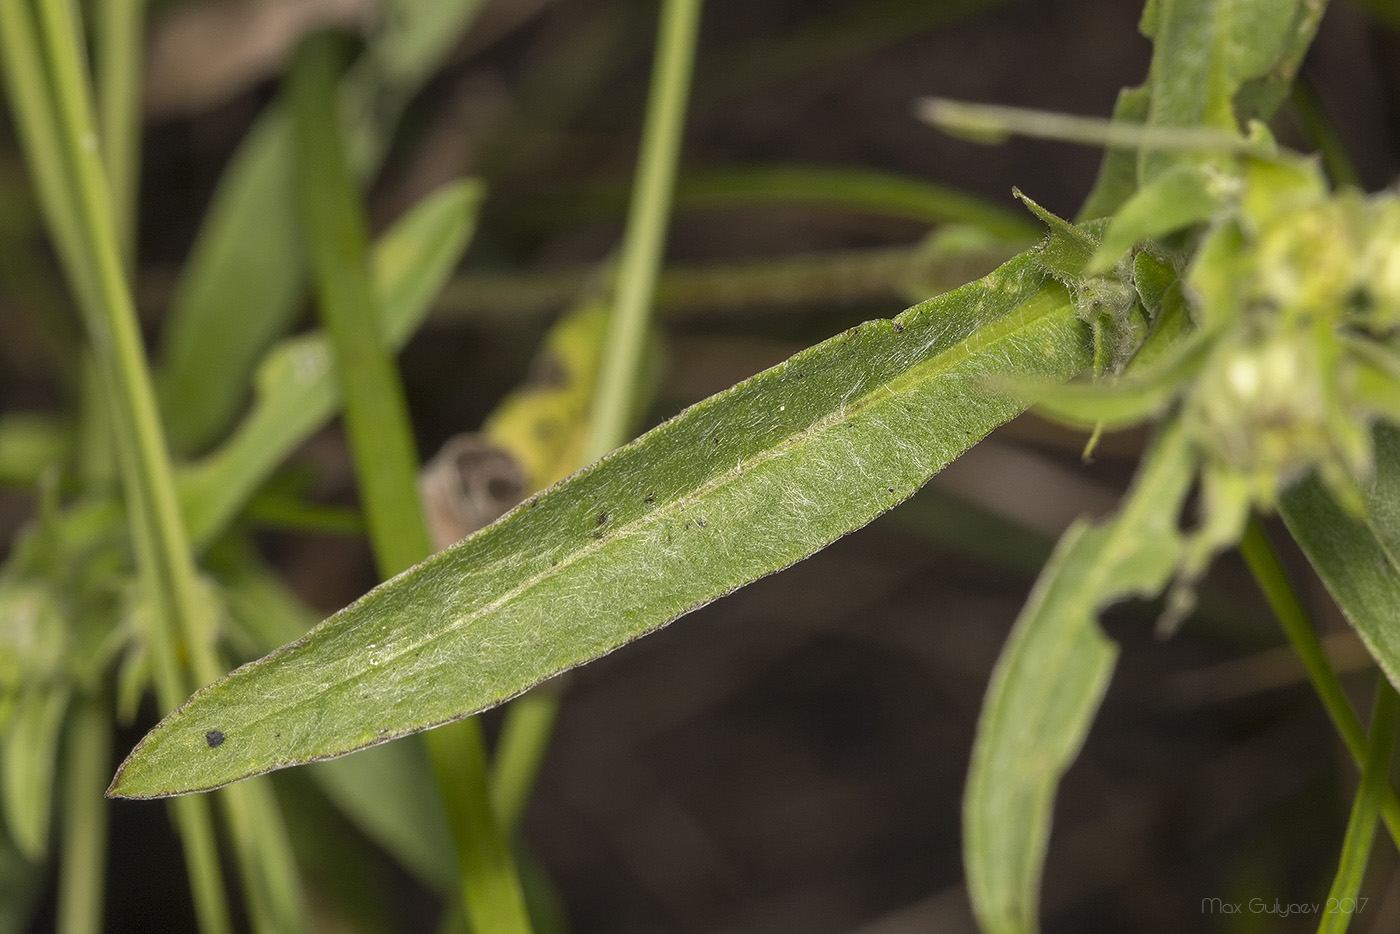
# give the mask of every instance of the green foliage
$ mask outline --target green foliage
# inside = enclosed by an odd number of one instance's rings
[[[315,35],[295,55],[284,96],[261,114],[226,170],[160,329],[160,367],[149,370],[130,286],[141,3],[106,4],[92,38],[102,93],[89,80],[75,7],[60,0],[0,0],[4,82],[45,223],[87,330],[78,416],[0,419],[0,483],[42,491],[40,511],[0,572],[0,931],[23,923],[5,915],[59,842],[61,925],[70,932],[99,930],[106,816],[96,790],[112,716],[129,720],[149,688],[169,715],[126,757],[107,793],[132,798],[179,796],[307,762],[316,787],[359,831],[457,906],[447,922],[492,932],[530,930],[512,835],[538,770],[559,698],[538,692],[511,709],[493,760],[472,717],[811,554],[910,498],[935,473],[1026,407],[1093,433],[1151,424],[1154,438],[1117,513],[1072,525],[1049,555],[991,678],[974,747],[963,812],[967,881],[978,923],[997,934],[1034,931],[1057,786],[1079,753],[1113,674],[1117,651],[1098,618],[1124,599],[1160,599],[1164,635],[1192,613],[1197,585],[1217,553],[1240,544],[1362,775],[1331,894],[1357,896],[1378,820],[1400,841],[1400,803],[1389,784],[1400,672],[1400,196],[1331,189],[1315,160],[1280,148],[1265,124],[1286,98],[1326,4],[1313,0],[1149,0],[1140,26],[1155,48],[1146,82],[1121,93],[1111,121],[934,100],[919,105],[925,119],[984,141],[1024,132],[1106,147],[1101,173],[1075,224],[1016,191],[1032,216],[1016,216],[928,182],[840,168],[728,168],[681,180],[680,205],[831,204],[945,225],[916,251],[1022,249],[1043,226],[1042,239],[979,280],[842,333],[684,411],[625,445],[652,388],[653,328],[701,8],[698,0],[663,5],[643,143],[622,250],[544,337],[536,372],[494,410],[477,441],[510,464],[526,502],[432,558],[405,395],[393,356],[422,325],[473,236],[484,193],[480,182],[455,180],[420,200],[371,245],[360,195],[389,151],[402,115],[483,4],[394,0],[360,46]],[[343,408],[369,538],[386,582],[318,626],[259,556],[247,531],[262,515],[358,531],[359,517],[303,503],[288,458]],[[221,826],[200,797],[173,802],[202,932],[232,929],[218,844],[226,836],[255,931],[306,930],[312,918],[275,788],[264,779],[222,791]],[[1368,739],[1256,520],[1277,510],[1383,674]],[[1016,542],[962,547],[1021,570],[1042,561],[1049,543],[1007,522],[924,497],[938,515]],[[287,337],[310,284],[324,330]],[[426,738],[325,762],[459,720]],[[913,23],[955,15],[897,2]],[[767,275],[813,277],[811,260]],[[825,32],[788,47],[836,47]],[[224,676],[232,660],[264,656]]]

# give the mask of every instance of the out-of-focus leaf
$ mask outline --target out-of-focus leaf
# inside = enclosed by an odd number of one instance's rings
[[[283,341],[270,351],[258,371],[256,403],[232,437],[218,449],[179,474],[182,502],[191,539],[197,546],[207,545],[293,450],[335,414],[340,402],[329,349],[319,332]],[[381,337],[390,348],[400,349],[426,316],[435,295],[455,267],[471,235],[481,199],[480,185],[462,180],[451,184],[425,199],[381,237],[374,254],[374,276]]]
[[[157,383],[168,433],[175,449],[197,453],[219,438],[243,407],[249,374],[267,346],[290,326],[304,293],[307,261],[292,175],[292,145],[289,122],[279,108],[265,113],[245,139],[221,181],[172,302]],[[481,6],[481,0],[401,1],[392,4],[385,29],[372,39],[365,58],[346,77],[342,93],[351,124],[353,162],[362,178],[373,174],[404,106],[440,62]]]
[[[1248,81],[1269,77],[1278,68],[1287,88],[1301,52],[1309,44],[1323,5],[1307,0],[1159,0],[1148,5],[1141,29],[1154,42],[1154,52],[1147,85],[1150,97],[1146,121],[1148,127],[1213,127],[1237,133],[1240,117],[1267,117],[1265,95],[1257,97],[1248,113],[1237,113],[1237,96]],[[1138,182],[1142,186],[1174,166],[1201,162],[1202,155],[1145,150],[1139,155]]]
[[[5,827],[0,826],[0,934],[21,934],[31,929],[30,922],[38,901],[44,890],[45,874],[40,867],[29,861],[13,846]]]
[[[1063,288],[1046,277],[1032,256],[1021,255],[986,278],[911,309],[899,317],[851,329],[687,411],[528,502],[488,528],[380,587],[300,640],[202,691],[143,740],[119,772],[109,793],[140,798],[207,789],[272,769],[338,755],[477,712],[508,698],[562,670],[589,661],[761,576],[796,562],[907,498],[936,471],[1021,408],[987,381],[1010,370],[1066,378],[1087,364],[1088,341]],[[215,748],[205,738],[216,729],[224,739]]]
[[[1137,151],[1125,148],[1109,148],[1105,153],[1095,185],[1080,211],[1077,220],[1084,221],[1107,217],[1115,213],[1137,188]],[[1148,88],[1144,86],[1136,88],[1125,88],[1120,91],[1113,113],[1113,120],[1117,122],[1143,124],[1147,119],[1150,96]]]
[[[65,462],[71,452],[74,438],[71,425],[63,420],[42,415],[14,413],[0,416],[0,485],[34,486],[45,470]]]
[[[55,770],[61,728],[70,693],[66,685],[34,685],[21,692],[0,746],[0,761],[5,823],[16,846],[27,859],[34,862],[43,861],[48,849]]]
[[[1283,494],[1279,510],[1289,530],[1355,630],[1393,685],[1400,685],[1400,594],[1400,431],[1387,425],[1375,428],[1375,478],[1364,489],[1365,516],[1356,518],[1337,504],[1317,478],[1308,478]]]
[[[290,164],[290,137],[284,116],[277,111],[264,116],[243,141],[222,179],[174,296],[161,349],[162,365],[156,376],[167,433],[176,450],[196,451],[206,446],[228,427],[242,403],[247,376],[268,342],[290,326],[302,293],[305,257],[295,217]]]
[[[1036,930],[1040,879],[1050,828],[1054,795],[1060,779],[1079,751],[1111,676],[1117,650],[1097,626],[1096,615],[1111,603],[1133,595],[1150,596],[1160,592],[1175,568],[1183,546],[1177,526],[1181,504],[1193,479],[1195,453],[1179,422],[1169,423],[1149,453],[1130,497],[1116,517],[1097,527],[1078,521],[1061,539],[1015,625],[991,680],[978,728],[964,805],[964,857],[970,896],[982,930],[988,934],[1022,934]]]

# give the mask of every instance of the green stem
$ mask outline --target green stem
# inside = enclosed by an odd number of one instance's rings
[[[57,930],[60,934],[100,934],[103,928],[103,906],[108,828],[108,810],[102,792],[110,776],[111,716],[105,705],[94,699],[86,698],[78,701],[67,725],[63,806],[62,846],[59,879]]]
[[[135,208],[139,174],[141,123],[141,69],[144,36],[143,23],[145,0],[102,0],[96,7],[95,55],[97,70],[98,108],[102,142],[112,203],[112,212],[122,255],[128,269],[132,269],[137,218]]]
[[[911,219],[929,224],[962,223],[980,228],[990,234],[1011,240],[1035,240],[1040,233],[1034,223],[1020,212],[1004,208],[953,187],[893,173],[847,167],[825,166],[781,165],[716,170],[682,177],[676,192],[677,206],[688,209],[748,207],[769,203],[832,208],[842,208]]]
[[[133,530],[142,529],[143,554],[161,615],[174,619],[197,685],[211,682],[223,672],[215,653],[212,609],[201,594],[176,492],[173,471],[156,404],[130,288],[126,278],[105,167],[100,153],[94,110],[78,44],[82,31],[68,0],[41,0],[39,21],[62,154],[76,198],[77,237],[94,276],[80,294],[101,379],[111,393],[115,432],[124,439],[123,474],[131,505]],[[297,930],[302,926],[300,898],[280,903],[258,868],[278,862],[272,850],[277,835],[254,833],[240,792],[225,797],[243,864],[245,883],[255,904],[267,902],[269,914],[253,918],[258,930]],[[182,680],[164,664],[166,706],[172,706],[187,692]],[[202,912],[211,924],[222,925],[228,912],[210,904]],[[173,653],[171,642],[154,650]]]
[[[583,461],[591,462],[630,438],[640,366],[651,317],[653,295],[664,251],[676,171],[684,130],[685,114],[702,0],[668,0],[662,5],[655,62],[643,134],[640,158],[619,264],[614,308],[604,349]]]
[[[334,36],[324,34],[307,39],[297,54],[289,78],[299,192],[308,233],[319,308],[333,352],[342,392],[345,419],[371,541],[382,577],[387,578],[430,556],[432,548],[416,490],[418,464],[401,381],[378,333],[367,255],[365,222],[347,164],[333,89],[339,58]],[[470,719],[429,732],[426,739],[458,852],[462,897],[475,930],[488,934],[529,933],[530,925],[511,855],[496,826],[484,779],[485,746],[478,720]]]
[[[1400,699],[1383,674],[1378,674],[1371,729],[1360,781],[1344,836],[1339,863],[1318,930],[1320,934],[1344,934],[1353,916],[1374,840],[1377,817],[1389,787],[1389,775],[1400,712]]]
[[[703,0],[666,0],[661,10],[655,58],[637,173],[618,267],[615,302],[604,346],[582,459],[590,463],[630,439],[636,413],[637,390],[670,217]],[[493,797],[504,808],[496,813],[506,828],[513,828],[522,814],[543,761],[559,708],[559,695],[552,691],[537,691],[517,700],[507,711],[498,747]]]
[[[1315,691],[1354,761],[1360,766],[1365,762],[1367,744],[1365,732],[1346,695],[1340,680],[1328,663],[1325,651],[1265,531],[1256,518],[1252,518],[1240,543],[1240,550],[1259,587],[1264,594],[1305,669]],[[1387,788],[1382,806],[1382,817],[1393,840],[1400,848],[1400,801],[1392,789]]]
[[[757,307],[802,313],[818,307],[878,302],[903,302],[917,294],[932,295],[976,279],[1017,252],[1016,246],[991,243],[984,246],[951,249],[922,241],[911,245],[796,255],[767,260],[670,267],[661,272],[655,291],[656,312],[668,318],[734,313],[749,314]],[[453,278],[435,305],[436,320],[485,319],[516,320],[550,314],[575,301],[598,275],[595,266],[518,273],[469,273]]]
[[[1322,157],[1324,166],[1334,186],[1361,187],[1360,176],[1339,137],[1314,87],[1305,77],[1299,76],[1292,86],[1291,101],[1308,140],[1315,146]]]
[[[101,205],[83,205],[77,165],[84,162],[82,141],[96,138],[82,133],[70,118],[75,105],[82,123],[82,83],[73,44],[78,34],[62,6],[46,5],[43,38],[24,0],[0,0],[0,56],[29,170],[35,181],[45,218],[70,283],[83,310],[93,348],[94,372],[101,396],[111,402],[111,435],[118,440],[139,571],[157,603],[163,597],[156,582],[155,548],[134,448],[135,438],[125,424],[118,398],[118,365],[107,319],[122,315],[108,303],[121,300],[121,287],[115,297],[104,293],[96,253],[114,241],[96,225],[89,211]],[[180,799],[172,807],[182,840],[200,930],[208,934],[224,934],[232,929],[207,802],[201,799]],[[172,639],[150,642],[166,708],[173,708],[187,693],[173,679],[178,677]],[[40,53],[47,43],[59,51],[50,59],[56,69],[69,75],[64,85],[47,75]],[[155,625],[164,626],[164,611],[156,613]],[[61,114],[60,92],[65,105]]]

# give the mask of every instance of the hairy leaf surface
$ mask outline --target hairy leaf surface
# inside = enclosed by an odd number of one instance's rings
[[[208,789],[276,768],[328,758],[478,712],[570,667],[601,656],[757,578],[789,566],[904,500],[943,466],[1021,408],[987,378],[1012,372],[1066,378],[1088,363],[1088,340],[1063,288],[1047,278],[1034,258],[1023,254],[984,279],[887,319],[852,329],[686,411],[598,463],[528,501],[488,528],[386,583],[302,638],[199,692],[145,738],[118,773],[111,794],[146,798]]]

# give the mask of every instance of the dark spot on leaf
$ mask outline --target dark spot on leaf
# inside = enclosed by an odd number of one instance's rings
[[[205,733],[206,744],[211,748],[219,747],[224,741],[225,737],[224,733],[218,730],[211,730]]]
[[[656,494],[653,492],[647,494],[644,498],[644,503],[651,504],[655,502],[655,498]]]
[[[599,527],[607,523],[609,519],[609,512],[603,511],[598,514],[596,523]]]
[[[897,321],[892,322],[894,333],[902,333],[905,329],[904,325]]]
[[[687,530],[691,529],[693,524],[691,521],[687,521],[684,526],[684,529]]]
[[[721,443],[721,439],[717,434],[712,440],[713,444],[717,445]]]
[[[895,488],[887,488],[887,490],[890,494],[894,494],[895,492]]]
[[[551,567],[557,567],[559,563],[557,560],[555,560],[551,562]]]
[[[696,521],[699,527],[703,528],[706,527],[706,522],[702,519],[697,519]]]

